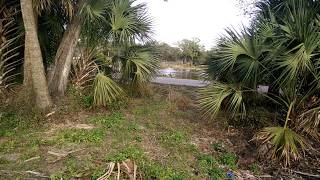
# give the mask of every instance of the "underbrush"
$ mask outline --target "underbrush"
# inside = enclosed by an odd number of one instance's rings
[[[195,122],[194,115],[195,111],[185,111],[180,105],[166,99],[168,95],[167,90],[156,89],[164,94],[157,93],[150,97],[133,98],[130,103],[123,105],[116,105],[108,110],[85,106],[85,101],[79,100],[82,95],[74,92],[67,95],[68,104],[56,109],[54,114],[48,117],[44,114],[29,111],[27,114],[23,107],[19,110],[9,106],[2,108],[1,114],[0,159],[0,169],[8,172],[5,176],[16,178],[33,178],[33,174],[24,173],[31,170],[54,179],[70,179],[79,178],[96,179],[106,172],[107,164],[111,162],[120,163],[129,159],[137,164],[139,175],[145,179],[220,179],[225,177],[227,172],[237,170],[237,156],[229,151],[222,145],[217,144],[213,145],[208,142],[207,147],[211,153],[203,152],[203,148],[198,144],[193,142],[193,136],[196,135],[205,138],[216,138],[203,133],[200,124]],[[192,103],[186,103],[186,109],[192,110]],[[171,111],[172,107],[176,111]]]

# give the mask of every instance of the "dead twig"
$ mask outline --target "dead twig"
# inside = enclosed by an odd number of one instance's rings
[[[108,164],[107,172],[103,175],[96,180],[107,180],[111,175],[113,171],[115,165],[116,164],[112,162]]]
[[[297,174],[310,177],[320,179],[320,175],[318,174],[313,174],[299,171],[293,170],[292,169],[284,168],[285,170],[290,171]]]
[[[38,159],[40,159],[40,156],[35,156],[37,157],[33,157],[24,161],[24,162],[28,162]]]

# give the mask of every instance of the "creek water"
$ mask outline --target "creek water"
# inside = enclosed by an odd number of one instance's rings
[[[195,70],[183,69],[179,69],[168,68],[164,69],[160,69],[159,72],[158,76],[155,78],[153,80],[154,83],[172,85],[183,86],[202,87],[206,86],[209,84],[208,83],[201,80],[200,72]]]
[[[165,69],[160,69],[159,71],[159,75],[157,76],[163,77],[179,79],[186,79],[199,80],[201,79],[200,74],[200,72],[196,70],[190,69],[179,69],[167,68]]]

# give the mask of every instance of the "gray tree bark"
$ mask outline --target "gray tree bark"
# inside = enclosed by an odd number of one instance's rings
[[[83,21],[81,17],[77,14],[73,17],[73,18],[71,22],[67,27],[67,29],[63,36],[62,40],[57,51],[54,61],[53,73],[49,80],[49,90],[52,95],[58,97],[64,96],[67,87],[73,56],[80,36],[81,28]],[[79,1],[80,5],[83,3]]]
[[[41,109],[45,109],[51,107],[51,100],[48,89],[45,73],[41,51],[39,41],[38,39],[36,18],[33,7],[32,0],[21,0],[20,2],[25,31],[25,44],[24,71],[25,75],[24,79],[24,83],[27,89],[33,91],[29,94],[32,94],[32,99],[34,99],[37,107]]]

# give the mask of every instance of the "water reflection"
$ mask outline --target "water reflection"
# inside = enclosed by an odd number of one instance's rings
[[[198,80],[200,79],[200,75],[198,71],[194,70],[186,69],[179,69],[167,68],[165,69],[160,69],[159,72],[159,76],[163,77],[167,77],[181,79],[191,79]]]

